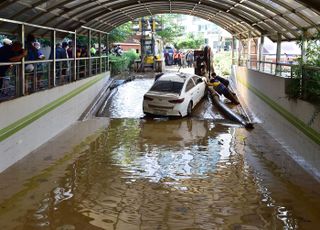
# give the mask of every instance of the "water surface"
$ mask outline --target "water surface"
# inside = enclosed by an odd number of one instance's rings
[[[43,170],[20,184],[14,184],[18,189],[10,195],[7,191],[24,172],[22,160],[20,169],[7,180],[7,187],[2,185],[0,194],[6,194],[6,199],[0,198],[0,229],[115,229],[119,230],[144,229],[171,229],[175,230],[206,229],[316,229],[319,225],[320,209],[319,183],[310,177],[287,156],[281,145],[257,125],[254,131],[249,132],[241,127],[221,122],[221,115],[214,115],[208,108],[206,112],[195,112],[190,118],[176,119],[142,119],[141,108],[135,108],[141,103],[142,97],[136,101],[129,100],[136,93],[148,89],[147,84],[140,89],[141,82],[135,81],[118,89],[106,108],[111,118],[108,128],[104,128],[77,146]],[[204,118],[203,114],[213,114],[210,118]],[[202,107],[209,108],[204,101]],[[123,89],[127,94],[119,93]]]

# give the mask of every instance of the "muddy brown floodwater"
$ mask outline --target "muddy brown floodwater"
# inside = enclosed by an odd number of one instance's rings
[[[52,140],[48,145],[47,149],[55,149],[52,156],[40,157],[41,161],[51,161],[37,173],[38,166],[35,158],[24,159],[19,164],[1,174],[0,207],[0,229],[51,229],[58,230],[89,229],[145,230],[238,229],[318,229],[320,222],[320,187],[318,182],[310,176],[288,157],[281,145],[268,134],[257,123],[254,130],[250,132],[223,119],[206,100],[201,103],[191,117],[182,119],[144,119],[141,107],[143,93],[150,87],[151,81],[139,79],[119,87],[105,106],[105,115],[111,117],[109,123],[79,143],[73,145],[70,150],[59,157],[55,154],[64,151],[54,145],[58,143]],[[70,136],[79,134],[79,130],[75,128],[59,138],[67,141]],[[31,168],[30,177],[26,168]],[[37,155],[45,154],[43,149]]]

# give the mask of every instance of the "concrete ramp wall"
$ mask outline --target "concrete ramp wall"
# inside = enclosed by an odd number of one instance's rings
[[[240,95],[241,100],[257,119],[261,121],[261,125],[281,143],[287,148],[292,157],[296,160],[305,168],[318,178],[320,178],[320,110],[319,106],[300,100],[289,100],[285,93],[286,83],[289,79],[284,78],[248,69],[244,67],[233,66],[231,79]]]
[[[109,73],[104,73],[95,76],[51,89],[5,102],[0,104],[0,172],[16,162],[52,138],[78,120],[81,115],[92,102],[102,89],[109,77]]]

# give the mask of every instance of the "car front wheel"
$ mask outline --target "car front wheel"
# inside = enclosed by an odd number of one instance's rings
[[[191,115],[192,111],[192,101],[190,101],[187,108],[187,114],[188,116]]]

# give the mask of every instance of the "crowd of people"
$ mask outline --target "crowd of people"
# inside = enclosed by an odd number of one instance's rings
[[[175,49],[173,53],[166,52],[164,53],[165,63],[167,66],[170,65],[176,65],[183,68],[192,68],[193,66],[194,59],[194,55],[192,50],[188,50],[187,52],[180,51]]]
[[[117,56],[122,56],[124,51],[123,51],[122,47],[118,44],[119,45],[115,45],[110,49],[109,53],[113,54]]]
[[[22,44],[17,41],[14,42],[7,38],[3,39],[2,46],[0,49],[0,63],[20,62],[24,56],[26,61],[34,61],[47,59],[46,57],[41,51],[41,45],[33,35],[29,34],[27,37],[25,44],[25,49],[22,49]],[[55,55],[55,59],[64,59],[73,58],[75,54],[77,58],[84,57],[88,57],[88,49],[84,46],[76,46],[76,52],[74,52],[74,43],[71,41],[64,41],[64,42],[56,44]],[[228,87],[229,83],[227,80],[218,76],[213,72],[210,77],[207,75],[207,84],[215,89],[218,94],[222,94],[229,98],[233,103],[238,104]],[[191,49],[185,52],[174,50],[172,57],[172,64],[184,68],[192,68],[194,65],[194,53]],[[9,94],[10,84],[10,77],[13,65],[7,64],[2,64],[0,67],[0,95],[5,96]],[[66,77],[70,76],[70,65],[68,60],[64,60],[56,63],[56,77],[63,79]],[[41,63],[29,63],[25,65],[26,79],[26,91],[28,91],[28,76],[29,72],[31,77],[34,76],[33,72],[35,68],[40,69],[41,67]],[[112,49],[117,55],[121,55],[121,46],[116,46]],[[90,56],[95,56],[97,52],[94,46],[89,49]],[[165,63],[168,64],[171,62],[167,59],[171,58],[165,52]],[[53,59],[53,52],[51,51],[48,59]],[[205,71],[205,65],[203,66],[203,71]],[[29,79],[34,82],[36,79]]]
[[[15,65],[4,63],[20,62],[24,57],[27,62],[25,66],[26,86],[26,93],[28,93],[29,83],[36,80],[34,76],[41,77],[41,72],[43,72],[43,63],[36,63],[36,61],[48,59],[53,59],[54,53],[52,50],[46,56],[41,50],[41,44],[37,38],[32,34],[28,34],[25,41],[25,49],[22,49],[22,44],[18,41],[12,41],[15,39],[4,38],[0,44],[0,96],[3,97],[9,96],[10,89],[15,87],[13,83],[14,78],[10,76],[17,74]],[[62,59],[74,58],[75,54],[77,58],[84,57],[88,57],[90,51],[90,56],[96,56],[98,52],[96,48],[93,45],[88,51],[87,45],[78,44],[74,53],[74,42],[66,40],[56,44],[55,57],[57,60]],[[63,76],[61,77],[68,75],[70,78],[70,61],[58,61],[56,65],[56,77]],[[11,87],[10,84],[13,84]]]

